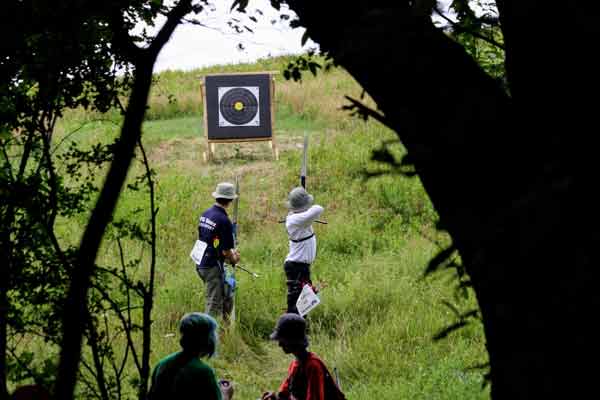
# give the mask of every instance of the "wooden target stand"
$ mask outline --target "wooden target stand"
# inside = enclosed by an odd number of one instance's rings
[[[203,105],[203,121],[207,147],[203,154],[204,163],[214,160],[215,148],[215,144],[225,144],[247,142],[262,142],[267,141],[271,150],[274,159],[279,160],[279,152],[275,141],[274,124],[274,109],[273,102],[275,91],[275,79],[274,75],[279,71],[270,71],[266,72],[229,73],[217,74],[211,74],[201,77],[200,88]],[[207,93],[210,89],[207,86],[207,77],[219,77],[225,79],[229,77],[233,79],[239,78],[243,80],[244,76],[249,76],[252,75],[268,75],[268,80],[269,102],[268,106],[269,110],[268,126],[266,130],[271,134],[266,136],[262,131],[259,134],[251,133],[243,137],[229,138],[219,138],[211,137],[209,129],[214,127],[214,123],[209,128],[209,120],[212,115],[209,117],[209,110],[207,98]],[[259,107],[266,105],[259,103]],[[242,129],[241,127],[236,129]]]

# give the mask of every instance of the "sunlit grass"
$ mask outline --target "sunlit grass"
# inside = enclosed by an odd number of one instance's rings
[[[285,307],[285,284],[282,265],[287,249],[287,237],[278,219],[286,213],[283,205],[287,192],[298,183],[303,132],[310,136],[308,189],[326,209],[323,217],[329,224],[315,226],[318,238],[318,256],[313,268],[314,280],[327,285],[321,292],[322,304],[310,314],[311,346],[332,369],[337,367],[343,388],[349,399],[489,399],[488,390],[482,390],[482,371],[467,369],[486,360],[481,327],[474,325],[437,343],[431,339],[436,332],[453,322],[453,314],[441,304],[444,299],[466,309],[475,306],[474,299],[456,300],[449,275],[421,280],[425,266],[439,249],[429,238],[446,243],[449,239],[433,230],[436,216],[418,179],[395,175],[364,180],[364,170],[380,167],[370,160],[371,150],[396,136],[379,124],[352,119],[342,109],[345,94],[360,98],[361,90],[347,73],[337,69],[316,78],[307,75],[302,84],[284,81],[280,74],[277,79],[275,136],[280,148],[280,159],[276,162],[265,143],[218,145],[215,163],[204,164],[201,153],[206,150],[201,114],[199,75],[216,72],[279,70],[287,63],[285,57],[256,64],[188,72],[163,72],[154,88],[142,139],[157,174],[158,230],[157,286],[155,291],[152,363],[179,348],[176,323],[185,312],[204,310],[204,288],[188,255],[196,237],[198,215],[213,202],[210,194],[217,182],[241,177],[239,244],[243,265],[261,275],[258,280],[238,271],[237,324],[222,334],[218,357],[211,361],[219,376],[230,378],[236,383],[236,399],[256,399],[263,390],[276,389],[285,374],[290,358],[266,338]],[[108,143],[119,134],[118,114],[94,118],[77,111],[60,123],[58,139],[78,129],[68,138],[88,145],[99,140]],[[147,193],[124,191],[114,218],[133,216],[134,209],[147,206]],[[115,245],[106,241],[98,264],[118,263]],[[148,252],[127,241],[127,255],[148,262]],[[64,230],[72,237],[81,234],[82,225],[72,225]],[[131,178],[143,172],[138,162],[129,173]],[[141,278],[145,277],[147,263],[135,273]],[[399,143],[394,150],[399,157],[404,151]],[[148,212],[134,215],[143,222]]]

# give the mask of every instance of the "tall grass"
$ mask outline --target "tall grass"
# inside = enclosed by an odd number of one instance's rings
[[[370,160],[371,150],[396,136],[380,124],[352,119],[341,110],[344,94],[359,97],[362,89],[340,68],[314,77],[306,76],[302,83],[287,82],[279,75],[276,86],[276,112],[275,133],[281,149],[280,161],[274,161],[266,144],[232,144],[219,146],[214,164],[204,164],[201,155],[207,145],[203,139],[199,77],[207,73],[281,70],[290,59],[283,57],[246,65],[217,67],[189,72],[164,72],[158,75],[153,89],[143,138],[158,178],[158,271],[153,330],[153,362],[178,349],[176,322],[186,312],[204,310],[204,288],[188,255],[197,233],[198,215],[213,202],[210,194],[217,182],[241,177],[239,244],[243,265],[261,275],[258,280],[238,271],[237,324],[223,332],[218,357],[211,361],[219,376],[234,380],[237,399],[256,399],[262,391],[277,388],[291,359],[266,339],[285,306],[285,284],[282,265],[288,247],[283,226],[276,221],[285,214],[283,203],[288,191],[297,185],[303,132],[310,134],[308,186],[318,204],[324,205],[327,225],[316,225],[319,252],[312,269],[315,281],[327,285],[321,292],[322,303],[309,316],[311,347],[332,369],[336,367],[348,399],[489,399],[489,392],[482,389],[482,371],[468,369],[487,360],[480,326],[473,325],[439,342],[432,341],[433,334],[453,322],[453,314],[441,304],[444,299],[464,308],[476,305],[473,299],[455,299],[450,273],[423,280],[424,267],[438,250],[436,242],[448,243],[448,238],[433,230],[436,215],[418,179],[388,174],[378,178],[365,179],[365,170],[383,167]],[[119,116],[98,118],[75,111],[61,122],[60,133],[64,136],[76,129],[80,131],[67,139],[90,144],[98,140],[110,142],[118,132]],[[115,217],[131,215],[144,201],[143,194],[125,191]],[[116,255],[107,244],[98,262],[112,263]],[[399,157],[405,151],[398,143],[394,150]],[[139,166],[133,166],[130,177],[142,171]],[[81,226],[70,226],[72,235],[80,232]],[[132,247],[131,255],[141,250]]]

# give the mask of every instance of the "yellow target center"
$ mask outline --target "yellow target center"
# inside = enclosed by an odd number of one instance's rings
[[[244,109],[244,104],[240,101],[236,101],[233,106],[236,111],[240,111]]]

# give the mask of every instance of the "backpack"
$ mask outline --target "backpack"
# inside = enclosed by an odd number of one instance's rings
[[[320,360],[319,360],[324,372],[325,378],[325,400],[346,400],[346,397],[338,386],[333,377],[332,377],[324,363]]]

